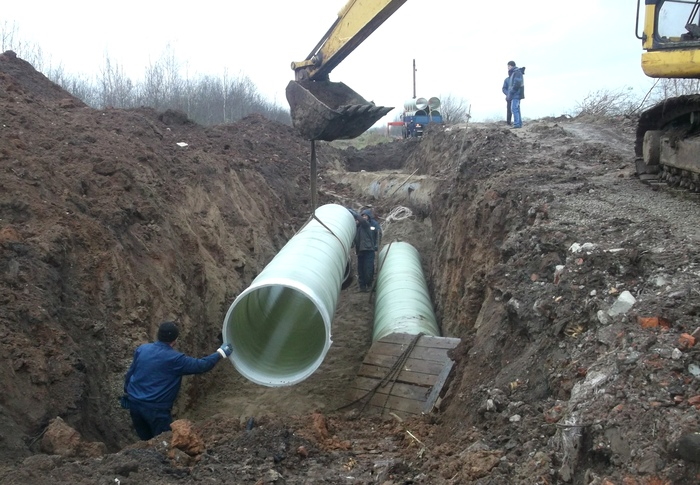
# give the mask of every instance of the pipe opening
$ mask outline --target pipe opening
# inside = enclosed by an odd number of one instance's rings
[[[330,343],[330,322],[326,322],[317,302],[297,288],[280,285],[268,285],[255,288],[240,297],[226,315],[224,340],[231,343],[234,349],[231,359],[236,368],[248,379],[261,385],[276,386],[292,385],[305,379],[312,374],[324,359]]]

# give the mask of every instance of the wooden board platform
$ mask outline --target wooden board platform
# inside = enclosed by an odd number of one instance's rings
[[[385,414],[392,413],[404,417],[431,412],[441,394],[455,363],[448,356],[448,351],[456,347],[461,340],[457,338],[422,336],[400,333],[394,333],[373,343],[364,360],[353,385],[349,390],[348,397],[349,402],[356,402],[353,406],[365,413]]]

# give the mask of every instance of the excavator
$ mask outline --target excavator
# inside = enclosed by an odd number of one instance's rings
[[[342,83],[329,81],[329,73],[403,4],[407,0],[349,0],[339,13],[336,20],[304,61],[291,63],[296,78],[287,85],[286,94],[290,106],[293,125],[304,138],[312,141],[312,175],[316,174],[314,140],[330,141],[357,137],[390,111],[390,107],[376,106]],[[641,176],[658,178],[674,186],[678,185],[700,193],[700,94],[690,94],[667,99],[642,113],[638,124],[635,147],[637,173]],[[637,37],[643,42],[642,69],[647,76],[654,78],[687,79],[700,79],[700,0],[642,0],[637,0]],[[639,21],[642,1],[644,5],[643,33],[639,34]]]
[[[679,186],[694,192],[700,192],[700,94],[688,94],[667,99],[640,114],[635,145],[637,174],[641,177],[657,178],[673,186]],[[642,69],[647,76],[654,78],[685,79],[700,79],[700,0],[644,0],[644,13],[643,34],[639,35],[639,21],[642,0],[637,1],[637,37],[643,42]]]
[[[335,21],[304,61],[292,62],[291,66],[295,73],[295,79],[289,83],[286,89],[286,96],[289,103],[293,125],[304,138],[313,141],[318,140],[331,141],[339,139],[351,139],[359,136],[394,108],[378,106],[368,101],[343,83],[330,81],[328,74],[388,18],[406,2],[406,0],[350,0],[340,11]]]

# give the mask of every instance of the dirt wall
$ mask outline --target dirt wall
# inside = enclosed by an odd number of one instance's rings
[[[223,317],[233,299],[257,274],[308,216],[308,146],[294,135],[291,128],[253,116],[233,125],[207,129],[196,125],[179,112],[158,113],[150,109],[97,111],[83,106],[21,60],[4,56],[0,61],[0,116],[4,134],[0,139],[0,234],[2,302],[0,309],[1,380],[4,391],[0,400],[2,418],[31,436],[59,414],[89,439],[102,440],[113,448],[131,437],[125,414],[114,407],[134,348],[140,343],[152,340],[159,322],[175,318],[181,324],[180,350],[200,356],[216,350]],[[208,385],[208,379],[187,380],[179,405],[186,406]]]

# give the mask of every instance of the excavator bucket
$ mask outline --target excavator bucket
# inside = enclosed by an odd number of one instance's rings
[[[378,106],[367,101],[343,83],[326,81],[291,81],[286,88],[286,96],[290,106],[293,125],[305,139],[331,141],[338,139],[352,139],[363,133],[394,108]]]

